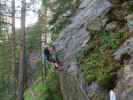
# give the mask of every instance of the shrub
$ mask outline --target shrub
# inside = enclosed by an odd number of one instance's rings
[[[114,79],[117,71],[121,66],[118,62],[114,61],[112,54],[114,51],[120,44],[123,40],[125,38],[123,33],[108,33],[102,32],[104,33],[97,33],[97,34],[93,36],[91,41],[85,48],[81,50],[79,54],[82,55],[77,59],[80,61],[82,72],[83,70],[84,76],[85,78],[87,83],[89,84],[93,81],[97,81],[102,87],[108,90],[113,87],[115,83]],[[112,82],[112,84],[109,83]]]

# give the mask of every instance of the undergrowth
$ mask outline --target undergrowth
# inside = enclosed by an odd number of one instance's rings
[[[126,37],[124,33],[108,33],[102,32],[104,33],[98,33],[93,36],[92,35],[92,40],[90,40],[90,41],[86,47],[80,51],[81,56],[80,57],[79,61],[87,83],[90,84],[91,84],[92,81],[96,81],[104,88],[108,90],[114,87],[115,85],[115,80],[117,80],[117,76],[116,73],[118,69],[122,67],[122,65],[121,65],[113,59],[112,55],[113,53],[125,39]]]
[[[38,77],[34,83],[31,89],[27,89],[27,91],[25,93],[25,100],[62,100],[62,97],[60,89],[59,78],[57,74],[58,73],[56,73],[52,70],[50,69],[47,75],[47,77],[45,81],[43,83],[42,78],[43,77]],[[31,92],[32,90],[32,94]]]

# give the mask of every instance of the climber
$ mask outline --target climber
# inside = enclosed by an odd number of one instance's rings
[[[59,61],[57,57],[56,52],[55,46],[50,46],[52,47],[46,47],[44,50],[44,54],[45,60],[46,60],[51,63],[54,67],[56,69],[60,68],[59,67]]]

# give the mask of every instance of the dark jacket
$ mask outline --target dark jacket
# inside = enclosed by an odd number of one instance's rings
[[[44,52],[44,56],[47,61],[51,60],[50,59],[50,53],[47,47],[46,49],[45,47]]]

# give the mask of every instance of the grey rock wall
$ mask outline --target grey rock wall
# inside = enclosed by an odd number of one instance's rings
[[[99,17],[108,12],[111,7],[111,3],[106,0],[81,0],[81,3],[78,10],[77,11],[76,15],[71,18],[71,24],[67,25],[63,31],[60,34],[58,38],[54,44],[56,47],[58,51],[62,51],[64,56],[60,59],[63,63],[63,66],[62,66],[65,72],[60,72],[60,77],[61,89],[63,94],[64,100],[89,100],[86,88],[87,88],[86,86],[78,65],[74,59],[75,59],[75,55],[83,48],[90,39],[90,35],[91,33],[87,31],[87,27],[89,23],[90,24]]]
[[[127,55],[128,53],[129,57],[130,58],[126,59],[125,60],[127,60],[128,61],[124,62],[124,68],[122,68],[119,72],[119,79],[116,87],[115,88],[115,92],[116,90],[118,100],[132,100],[133,98],[133,38],[129,38],[131,39],[126,40],[114,54],[115,59],[119,61],[122,59],[123,59],[124,61],[124,58],[122,58],[122,55],[126,54]]]
[[[60,55],[63,55],[60,59],[63,63],[62,69],[63,67],[64,71],[60,72],[59,71],[60,78],[61,88],[64,99],[65,100],[107,100],[107,93],[100,89],[96,87],[99,87],[93,84],[88,87],[85,83],[80,70],[80,66],[78,64],[75,59],[75,55],[79,54],[78,53],[86,44],[91,39],[91,35],[96,33],[97,32],[105,31],[110,32],[133,32],[133,15],[131,9],[132,4],[133,4],[132,0],[82,0],[81,1],[80,5],[76,12],[75,16],[70,17],[71,23],[64,28],[60,33],[58,38],[55,42],[54,44],[59,52],[64,53]],[[121,71],[124,71],[123,77],[118,81],[118,86],[117,84],[116,89],[118,93],[117,97],[121,97],[122,98],[118,100],[132,100],[132,88],[130,88],[132,84],[132,70],[132,66],[128,67],[127,66]],[[132,40],[128,39],[114,54],[114,59],[118,60],[119,61],[121,57],[122,54],[127,53],[130,55],[132,60],[128,61],[131,62],[128,64],[132,64],[133,50],[133,45]],[[101,94],[106,94],[106,96],[100,98]],[[98,95],[97,97],[93,96],[93,93],[96,93]],[[129,84],[127,80],[131,79],[131,81]],[[120,88],[117,87],[122,87],[122,91]],[[129,40],[132,43],[128,43]],[[124,98],[126,97],[130,99],[128,99]]]

